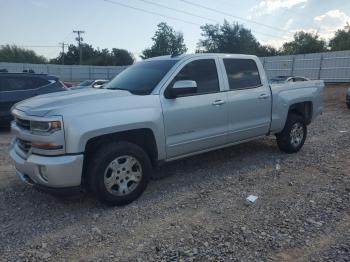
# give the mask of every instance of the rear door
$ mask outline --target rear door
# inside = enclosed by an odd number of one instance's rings
[[[226,74],[224,74],[228,88],[227,94],[228,98],[228,138],[229,142],[235,142],[265,135],[269,132],[270,125],[271,105],[271,93],[268,84],[263,84],[261,80],[256,62],[252,59],[247,59],[223,58],[221,61]]]
[[[167,158],[172,158],[198,152],[222,145],[226,143],[227,127],[227,104],[226,93],[221,91],[223,90],[222,83],[222,74],[219,74],[217,66],[218,60],[211,58],[200,59],[196,58],[188,61],[177,70],[167,88],[171,88],[175,81],[182,80],[189,80],[196,81],[197,85],[197,92],[179,97],[175,98],[168,98],[162,93],[161,100],[163,112],[166,141]]]

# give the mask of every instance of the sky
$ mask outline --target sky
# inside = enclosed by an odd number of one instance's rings
[[[76,44],[74,30],[84,30],[83,41],[96,47],[103,48],[121,48],[126,49],[138,57],[144,49],[152,45],[152,40],[157,24],[161,22],[166,22],[176,30],[183,33],[188,52],[193,53],[201,36],[200,25],[222,23],[225,19],[231,22],[238,22],[249,28],[261,43],[279,47],[285,42],[291,40],[293,35],[296,31],[303,30],[309,32],[316,32],[323,38],[327,40],[333,36],[335,31],[344,27],[350,20],[350,0],[186,0],[43,0],[0,0],[0,45],[9,44],[15,44],[35,51],[39,54],[51,58],[56,57],[61,50],[57,43]]]

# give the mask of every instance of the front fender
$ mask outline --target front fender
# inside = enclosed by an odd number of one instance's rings
[[[145,108],[139,109],[128,110],[124,110],[99,113],[81,116],[78,118],[67,120],[65,133],[67,134],[66,141],[66,153],[73,153],[84,152],[87,143],[90,139],[109,134],[131,130],[146,128],[152,130],[156,141],[159,159],[162,159],[165,155],[164,133],[164,129],[162,115],[156,108]]]

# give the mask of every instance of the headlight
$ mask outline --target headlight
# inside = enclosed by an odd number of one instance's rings
[[[61,122],[59,121],[41,122],[43,121],[31,121],[30,124],[30,130],[36,132],[51,132],[59,130],[61,130]]]

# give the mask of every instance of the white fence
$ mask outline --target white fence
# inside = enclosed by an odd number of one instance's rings
[[[61,80],[66,81],[74,81],[72,82],[82,81],[88,79],[111,79],[122,71],[127,67],[125,66],[102,66],[68,65],[42,64],[35,64],[13,63],[8,63],[0,62],[0,69],[6,69],[10,72],[23,72],[23,70],[32,70],[36,73],[42,73],[47,74],[54,75],[58,76]]]
[[[263,57],[261,60],[268,75],[269,79],[279,76],[305,76],[314,79],[320,79],[326,82],[350,82],[350,49],[349,51],[345,51],[318,53],[300,55],[286,56]],[[0,69],[6,69],[10,72],[21,72],[24,70],[33,70],[37,73],[45,73],[59,76],[61,80],[68,81],[80,81],[88,79],[111,79],[127,67],[125,66],[91,66],[69,65],[37,64],[7,63],[0,62]]]
[[[348,51],[328,52],[299,55],[267,57],[261,58],[261,60],[268,75],[269,79],[279,76],[305,76],[314,79],[320,79],[326,82],[350,82],[350,50]]]

